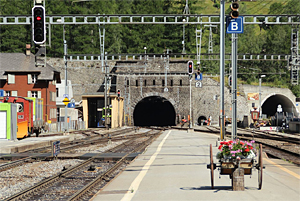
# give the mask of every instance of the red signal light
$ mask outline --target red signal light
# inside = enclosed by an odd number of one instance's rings
[[[38,16],[36,19],[39,21],[41,20],[41,17]]]
[[[118,99],[120,97],[121,93],[120,88],[119,90],[118,88],[117,93]]]
[[[188,73],[191,74],[193,74],[193,61],[188,61],[188,66],[187,64],[188,69]]]

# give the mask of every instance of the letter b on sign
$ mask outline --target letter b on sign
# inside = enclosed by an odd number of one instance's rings
[[[232,22],[231,25],[231,30],[235,31],[238,30],[238,23],[236,22]]]

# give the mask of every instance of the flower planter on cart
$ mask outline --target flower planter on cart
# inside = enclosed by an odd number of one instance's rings
[[[232,186],[233,190],[244,190],[244,175],[252,175],[252,169],[255,168],[258,170],[258,188],[261,189],[262,187],[263,168],[262,151],[262,146],[260,143],[259,147],[258,158],[258,162],[254,159],[246,159],[248,158],[242,159],[220,159],[219,162],[220,164],[213,163],[213,159],[212,146],[210,143],[210,164],[207,165],[207,169],[211,169],[211,184],[212,190],[214,187],[214,170],[218,167],[221,175],[229,175],[229,176],[232,181]]]

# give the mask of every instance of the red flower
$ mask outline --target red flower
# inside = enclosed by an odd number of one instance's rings
[[[244,145],[244,143],[240,141],[239,143],[242,145]]]
[[[221,141],[220,143],[221,145],[225,144],[225,141]]]
[[[248,147],[247,149],[246,147],[245,152],[249,152],[250,151]]]
[[[234,142],[232,141],[228,141],[229,144],[232,144]]]
[[[222,149],[222,144],[217,148],[220,150]]]

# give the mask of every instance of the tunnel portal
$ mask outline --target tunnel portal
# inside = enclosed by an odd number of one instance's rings
[[[286,97],[282,95],[271,95],[262,105],[262,113],[267,115],[267,117],[274,116],[277,111],[278,104],[279,106],[280,104],[284,113],[292,113],[297,114],[297,111],[295,107],[291,101]]]
[[[207,120],[206,122],[207,118],[205,116],[201,116],[198,118],[198,122],[197,120],[198,125],[207,125]]]
[[[162,97],[158,96],[151,96],[143,99],[139,102],[137,104],[134,110],[133,115],[134,125],[137,126],[175,126],[176,116],[175,110],[172,104],[166,99]]]

